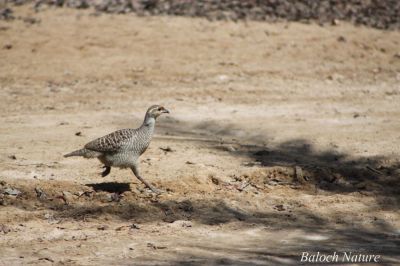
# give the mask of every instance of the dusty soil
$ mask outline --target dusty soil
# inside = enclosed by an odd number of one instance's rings
[[[38,14],[23,6],[14,10],[19,19],[7,22],[0,20],[0,179],[0,265],[203,265],[222,264],[245,265],[298,265],[302,252],[355,252],[381,255],[381,265],[399,264],[400,224],[399,202],[400,31],[389,32],[344,24],[326,27],[293,23],[212,22],[202,19],[163,17],[137,17],[133,15],[93,15],[91,10],[49,9]],[[139,126],[146,108],[153,104],[164,104],[172,113],[159,119],[155,137],[149,149],[142,157],[141,166],[144,178],[167,192],[157,197],[146,191],[128,170],[114,169],[108,177],[102,179],[99,161],[61,157],[91,140],[117,129]]]

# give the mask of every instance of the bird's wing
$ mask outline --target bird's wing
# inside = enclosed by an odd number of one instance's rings
[[[135,131],[131,129],[122,129],[111,133],[107,135],[94,140],[86,144],[85,147],[87,149],[100,152],[116,152],[122,148],[130,138],[134,137],[136,131]]]

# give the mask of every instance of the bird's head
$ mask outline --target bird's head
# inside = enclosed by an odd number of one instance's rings
[[[162,106],[158,105],[153,105],[147,110],[146,115],[147,117],[156,119],[158,117],[162,114],[165,113],[169,113],[169,111]]]

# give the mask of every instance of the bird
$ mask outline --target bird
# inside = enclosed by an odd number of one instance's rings
[[[142,125],[135,129],[121,129],[87,143],[83,148],[64,155],[64,157],[80,156],[86,158],[96,158],[103,164],[104,171],[100,174],[104,177],[111,173],[111,167],[124,168],[130,168],[135,176],[148,188],[153,192],[157,194],[162,193],[141,177],[138,159],[146,150],[151,142],[155,126],[156,120],[161,114],[169,114],[170,112],[161,105],[152,105],[146,112]]]

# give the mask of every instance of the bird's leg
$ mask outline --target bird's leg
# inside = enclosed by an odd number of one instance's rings
[[[161,191],[157,189],[151,185],[145,180],[141,177],[139,173],[139,169],[138,166],[134,166],[131,168],[135,176],[148,188],[153,192],[157,194],[161,194]]]
[[[111,171],[111,167],[109,166],[103,166],[104,170],[105,169],[101,174],[102,178],[103,177],[107,176],[110,172]]]

